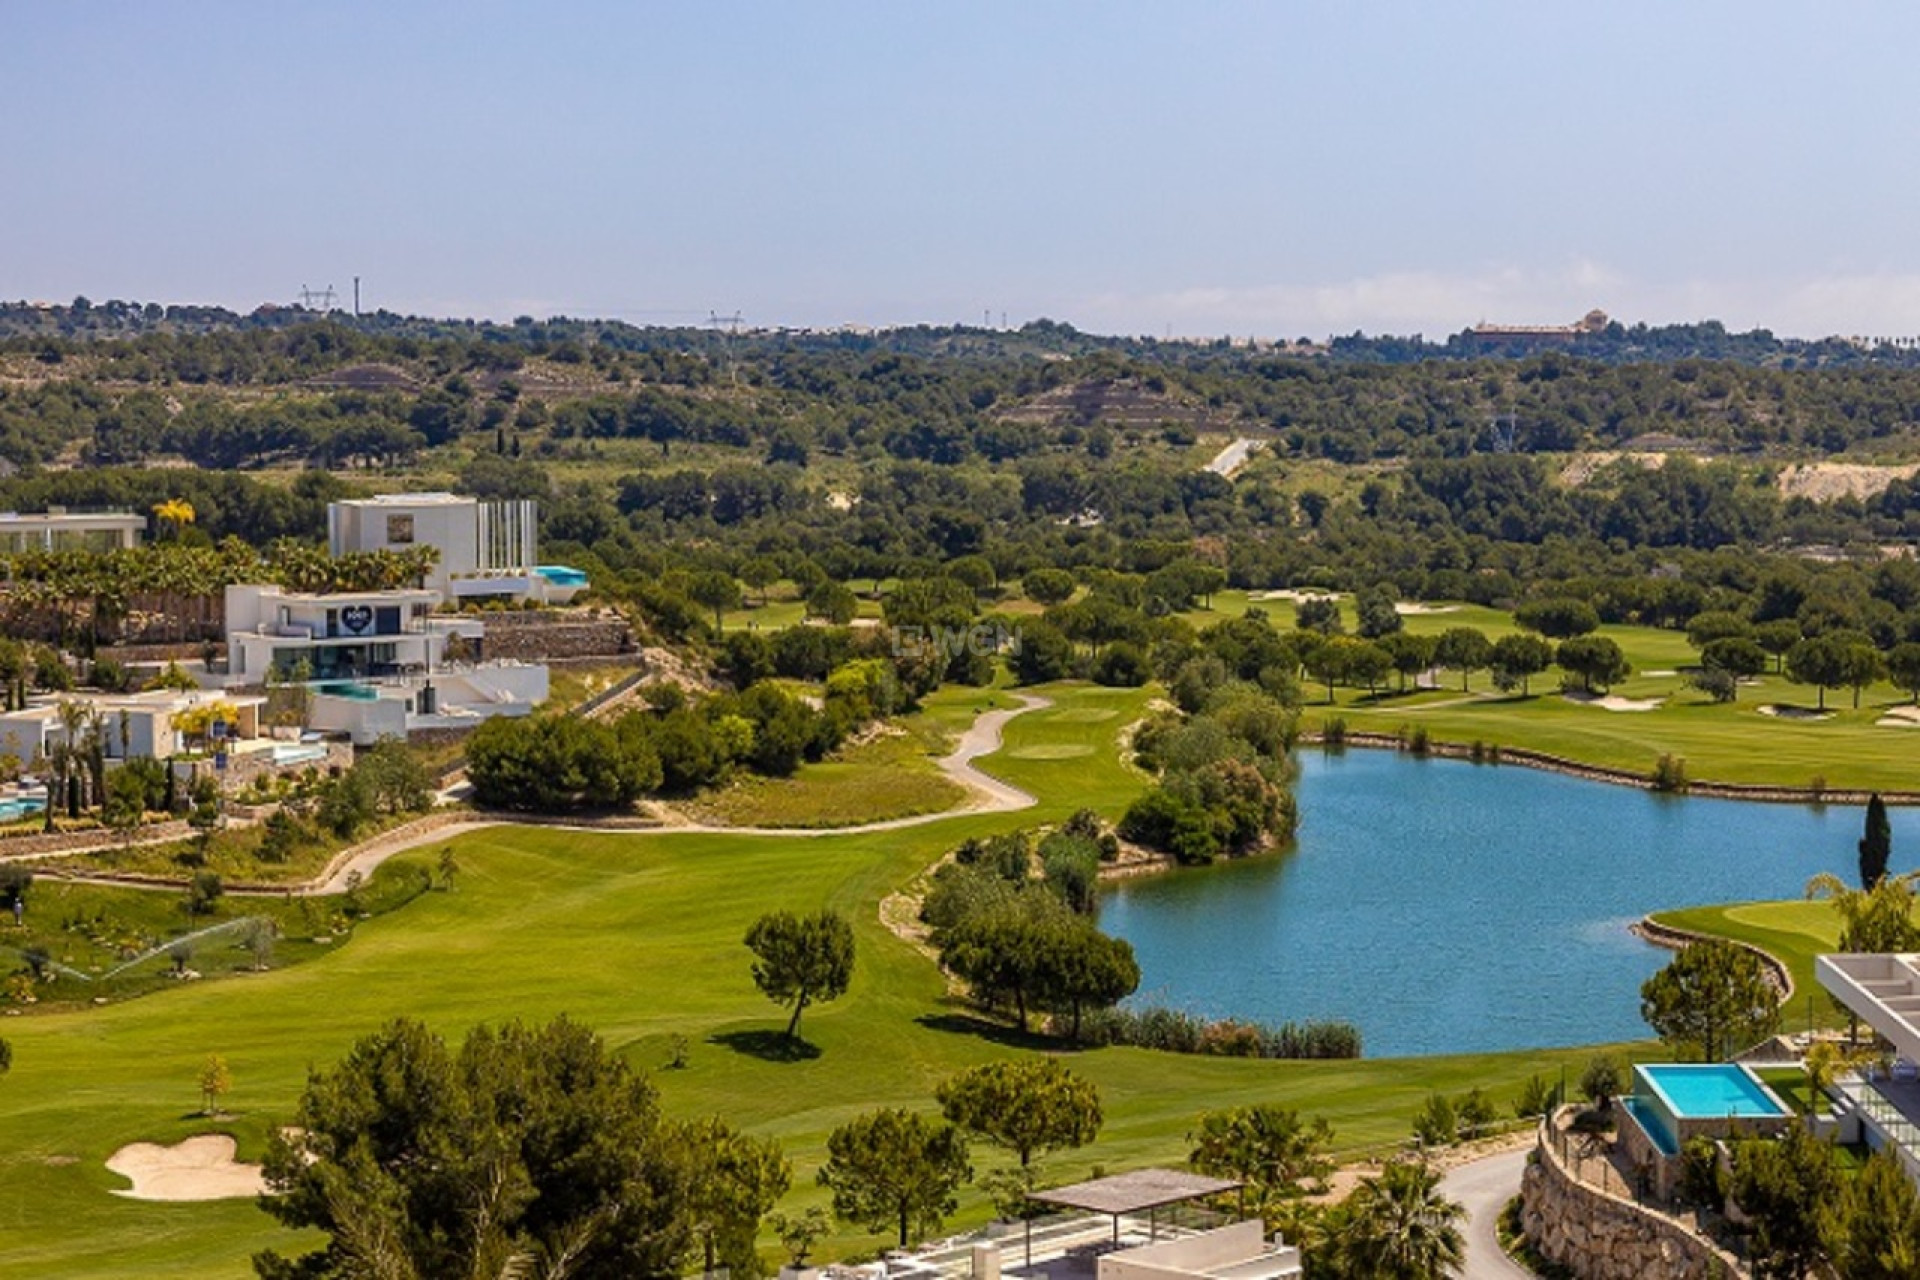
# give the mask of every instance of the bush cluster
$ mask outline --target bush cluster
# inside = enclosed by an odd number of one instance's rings
[[[1189,1013],[1155,1006],[1137,1009],[1110,1009],[1086,1016],[1082,1025],[1082,1040],[1091,1045],[1123,1045],[1199,1055],[1280,1059],[1350,1059],[1362,1056],[1362,1035],[1354,1024],[1333,1020],[1288,1021],[1275,1026],[1237,1019],[1212,1020]]]

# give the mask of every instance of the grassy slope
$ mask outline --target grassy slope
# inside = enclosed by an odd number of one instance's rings
[[[1829,691],[1826,702],[1832,719],[1793,721],[1760,714],[1763,704],[1815,707],[1815,691],[1770,674],[1740,690],[1738,702],[1719,706],[1685,686],[1680,671],[1698,659],[1679,631],[1612,625],[1600,631],[1620,644],[1636,673],[1610,691],[1629,699],[1665,698],[1665,704],[1646,712],[1615,712],[1559,697],[1557,668],[1533,679],[1531,698],[1498,694],[1485,672],[1474,675],[1466,696],[1453,676],[1443,690],[1369,698],[1364,690],[1338,689],[1332,707],[1324,701],[1324,686],[1304,685],[1306,725],[1314,728],[1332,714],[1345,718],[1351,729],[1391,733],[1404,726],[1423,725],[1438,740],[1528,747],[1589,763],[1647,773],[1664,753],[1684,758],[1690,779],[1805,787],[1818,777],[1833,788],[1920,790],[1920,770],[1914,763],[1915,730],[1875,725],[1884,710],[1906,699],[1885,683],[1865,690],[1860,711],[1851,710],[1851,691]],[[1473,606],[1456,606],[1450,612],[1409,616],[1407,630],[1432,635],[1454,626],[1475,626],[1493,637],[1515,630],[1509,614]],[[1269,610],[1277,625],[1292,625],[1292,603],[1251,599],[1244,592],[1224,592],[1214,598],[1212,611],[1188,615],[1197,625],[1236,615],[1250,603]]]
[[[1845,1025],[1845,1019],[1821,993],[1813,973],[1815,956],[1837,949],[1841,924],[1831,904],[1824,901],[1748,902],[1655,913],[1654,920],[1678,928],[1736,939],[1757,946],[1785,963],[1793,978],[1796,994],[1790,1007],[1782,1011],[1784,1029],[1803,1030],[1810,1019],[1819,1026]]]
[[[740,826],[840,827],[943,811],[967,799],[967,791],[941,773],[935,762],[951,750],[955,738],[978,712],[1014,704],[1009,694],[948,685],[924,700],[921,712],[896,723],[900,731],[843,749],[830,759],[803,765],[791,778],[746,778],[685,808],[697,818]]]
[[[91,1276],[240,1276],[250,1251],[291,1238],[250,1204],[152,1205],[116,1199],[102,1161],[121,1144],[226,1128],[256,1157],[272,1122],[286,1115],[309,1066],[334,1062],[354,1039],[395,1016],[418,1016],[451,1036],[480,1021],[570,1014],[593,1025],[641,1067],[659,1068],[676,1033],[695,1042],[688,1069],[657,1074],[666,1104],[677,1113],[717,1111],[785,1141],[796,1165],[795,1203],[820,1201],[812,1180],[828,1128],[881,1103],[928,1107],[933,1084],[957,1068],[1019,1051],[998,1034],[981,1035],[946,997],[938,973],[878,925],[875,904],[964,835],[1059,817],[1085,803],[1115,813],[1139,785],[1120,767],[1113,737],[1145,704],[1141,691],[1055,689],[1060,706],[1013,721],[996,772],[1043,797],[1039,809],[878,835],[785,840],[713,836],[590,836],[536,829],[492,829],[462,839],[458,891],[428,895],[401,912],[364,924],[337,953],[290,969],[77,1012],[8,1020],[16,1067],[0,1085],[0,1275]],[[1179,1058],[1130,1049],[1079,1053],[1074,1064],[1103,1088],[1110,1119],[1097,1145],[1050,1165],[1054,1176],[1181,1158],[1191,1118],[1204,1107],[1279,1100],[1330,1117],[1342,1147],[1395,1141],[1428,1091],[1485,1086],[1504,1100],[1533,1071],[1577,1070],[1590,1051],[1319,1064]],[[780,1014],[753,989],[739,937],[761,911],[831,902],[854,917],[860,942],[856,980],[846,998],[808,1012],[804,1031],[823,1053],[814,1061],[772,1063],[747,1051],[780,1025]],[[237,1117],[216,1126],[195,1118],[197,1069],[209,1051],[227,1056],[236,1082],[226,1105]],[[873,1239],[850,1234],[832,1242],[835,1253],[873,1246]],[[985,1216],[976,1194],[963,1213]],[[1001,1158],[981,1151],[982,1171]]]

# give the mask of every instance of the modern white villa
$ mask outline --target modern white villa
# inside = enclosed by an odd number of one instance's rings
[[[1896,1151],[1909,1176],[1920,1183],[1920,983],[1920,954],[1840,954],[1817,956],[1815,974],[1822,987],[1892,1046],[1896,1058],[1888,1070],[1873,1069],[1838,1080],[1835,1086],[1835,1108],[1844,1125],[1855,1120],[1870,1147]]]
[[[0,552],[85,550],[102,551],[135,547],[147,528],[147,517],[138,514],[118,511],[89,513],[71,512],[63,507],[53,506],[43,513],[0,512]]]
[[[525,715],[548,696],[548,670],[542,663],[484,662],[485,628],[479,618],[434,613],[440,593],[424,588],[319,594],[288,592],[277,586],[248,584],[226,589],[228,661],[226,681],[230,686],[256,686],[303,676],[314,690],[307,722],[312,729],[346,734],[357,746],[416,730],[468,727],[492,715]]]
[[[186,734],[175,724],[176,716],[200,706],[222,704],[233,712],[226,724],[225,740],[237,744],[260,740],[264,697],[200,691],[154,690],[127,694],[74,693],[37,697],[24,708],[0,714],[0,754],[10,754],[24,766],[47,757],[55,746],[69,740],[66,716],[71,713],[97,724],[104,755],[109,759],[174,756],[190,749]]]
[[[434,546],[441,557],[424,584],[452,603],[490,598],[550,604],[566,604],[588,584],[583,572],[564,566],[541,566],[537,554],[537,504],[531,500],[484,500],[447,493],[413,493],[332,502],[328,509],[329,547],[332,555]]]

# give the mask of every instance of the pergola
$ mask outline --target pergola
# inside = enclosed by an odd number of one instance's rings
[[[1120,1217],[1145,1212],[1149,1217],[1149,1239],[1157,1238],[1157,1222],[1153,1215],[1158,1208],[1238,1190],[1244,1185],[1239,1181],[1208,1177],[1170,1169],[1150,1168],[1032,1193],[1032,1201],[1111,1216],[1113,1224],[1113,1240],[1118,1243]],[[1030,1242],[1031,1219],[1028,1224]]]

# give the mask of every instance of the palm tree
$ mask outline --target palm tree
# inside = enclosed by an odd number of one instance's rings
[[[1831,898],[1843,924],[1839,940],[1839,951],[1860,953],[1909,952],[1920,948],[1920,929],[1912,918],[1919,871],[1885,877],[1872,889],[1856,889],[1831,872],[1823,872],[1810,879],[1805,890],[1808,899]]]
[[[1375,1177],[1363,1179],[1349,1199],[1328,1214],[1323,1237],[1315,1251],[1324,1274],[1341,1280],[1437,1280],[1458,1274],[1464,1261],[1463,1206],[1444,1197],[1439,1190],[1440,1173],[1424,1161],[1390,1163]]]
[[[186,525],[193,523],[196,513],[192,505],[183,499],[175,498],[155,504],[151,510],[162,533],[177,538]]]
[[[57,708],[61,734],[55,745],[53,757],[59,788],[57,793],[67,805],[70,817],[76,816],[77,800],[73,770],[82,759],[82,735],[92,714],[86,704],[70,699],[62,699]],[[53,808],[50,795],[49,811]]]

